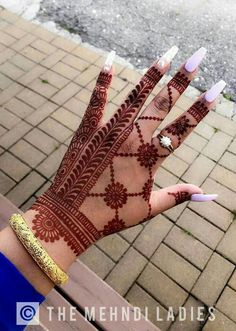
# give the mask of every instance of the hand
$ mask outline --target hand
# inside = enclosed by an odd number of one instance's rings
[[[112,79],[112,69],[108,62],[100,73],[89,104],[81,124],[75,133],[50,188],[32,205],[31,209],[37,212],[33,220],[33,230],[36,236],[45,242],[53,242],[63,239],[75,254],[79,255],[91,244],[102,237],[147,220],[181,202],[192,199],[202,199],[202,195],[192,195],[202,193],[201,189],[193,185],[187,184],[180,184],[162,189],[158,191],[152,191],[154,178],[160,165],[173,150],[179,147],[184,140],[204,117],[214,105],[214,101],[223,88],[224,83],[220,82],[195,102],[192,107],[161,131],[159,135],[155,137],[154,132],[192,80],[205,53],[205,49],[201,48],[181,67],[177,73],[152,101],[142,113],[138,115],[145,101],[157,83],[169,68],[171,60],[176,52],[175,46],[151,66],[112,117],[106,124],[103,121],[108,89]],[[209,200],[216,197],[211,196],[204,198]]]

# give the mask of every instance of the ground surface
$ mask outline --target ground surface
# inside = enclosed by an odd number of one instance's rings
[[[163,53],[171,46],[175,44],[179,46],[180,52],[173,65],[172,74],[179,64],[199,47],[204,45],[208,50],[208,55],[202,66],[198,80],[193,83],[197,88],[204,90],[218,80],[223,78],[228,84],[226,91],[235,101],[236,83],[235,59],[236,55],[236,2],[232,0],[210,0],[206,1],[200,0],[191,1],[181,0],[147,0],[129,1],[125,0],[113,1],[98,0],[94,1],[88,0],[45,0],[41,2],[41,7],[38,17],[42,20],[52,20],[69,29],[80,34],[82,40],[100,48],[108,50],[114,49],[122,57],[127,59],[138,68],[148,67],[155,57]]]

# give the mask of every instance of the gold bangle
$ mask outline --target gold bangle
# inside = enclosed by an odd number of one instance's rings
[[[60,268],[48,254],[44,248],[41,244],[37,239],[31,230],[28,226],[22,215],[18,214],[14,214],[10,217],[9,222],[11,227],[14,231],[18,238],[29,253],[38,265],[49,278],[57,285],[61,285],[65,283],[68,279],[68,275]]]

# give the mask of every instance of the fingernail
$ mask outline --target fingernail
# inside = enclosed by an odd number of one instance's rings
[[[227,83],[223,80],[220,80],[219,82],[214,85],[206,92],[204,96],[205,100],[209,102],[213,102],[223,90],[225,88],[226,84]]]
[[[199,49],[186,61],[185,66],[184,66],[187,71],[191,73],[192,72],[197,69],[197,68],[203,59],[207,51],[206,48],[202,47]]]
[[[177,46],[174,46],[172,47],[159,59],[157,63],[160,68],[164,68],[167,64],[169,64],[176,55],[178,51],[179,50]]]
[[[115,51],[111,51],[108,55],[106,59],[105,63],[103,67],[103,71],[104,70],[109,72],[112,66],[113,62],[115,58],[116,53]]]
[[[191,194],[191,199],[189,200],[196,202],[204,202],[211,201],[217,199],[218,195],[216,194],[193,194],[192,196]]]

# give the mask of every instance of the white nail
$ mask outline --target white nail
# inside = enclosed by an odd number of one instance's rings
[[[191,73],[191,72],[195,71],[203,59],[206,54],[207,51],[206,48],[202,47],[199,49],[186,61],[185,66],[184,66],[187,71]]]
[[[226,85],[226,82],[224,80],[220,80],[220,81],[211,87],[206,93],[204,97],[206,101],[211,102],[213,102],[219,95],[222,92]]]
[[[111,51],[108,55],[106,59],[105,63],[103,67],[103,71],[104,70],[109,72],[112,66],[113,62],[115,58],[116,53],[115,51]]]
[[[159,59],[157,63],[160,68],[164,68],[165,66],[171,62],[176,55],[179,49],[177,46],[174,46],[172,47]]]
[[[189,200],[196,202],[204,202],[211,201],[217,199],[218,195],[216,194],[193,194],[192,196],[191,194],[191,199]]]

